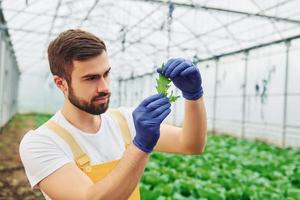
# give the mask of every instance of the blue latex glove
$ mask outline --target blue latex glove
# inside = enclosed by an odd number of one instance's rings
[[[160,136],[160,125],[167,116],[171,111],[170,106],[171,106],[167,98],[160,94],[156,94],[147,98],[133,111],[133,115],[134,123],[136,131],[136,135],[134,138],[133,142],[138,148],[147,153],[151,153]]]
[[[168,60],[163,69],[162,71],[159,67],[156,72],[160,73],[168,78],[170,78],[176,87],[180,89],[184,98],[190,100],[196,100],[203,96],[202,81],[200,73],[197,67],[190,61],[186,60],[182,58],[175,58],[177,59],[172,59]]]

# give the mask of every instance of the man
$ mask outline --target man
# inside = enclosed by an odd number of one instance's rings
[[[63,93],[65,98],[63,106],[47,123],[35,130],[27,133],[22,140],[20,146],[20,154],[27,176],[32,187],[37,187],[42,191],[46,199],[85,199],[140,199],[138,184],[143,172],[150,154],[153,150],[181,154],[202,154],[206,140],[206,115],[202,95],[201,77],[197,67],[190,62],[183,59],[170,59],[166,64],[164,69],[157,72],[171,78],[176,87],[180,89],[185,100],[185,112],[183,128],[176,127],[161,123],[170,112],[170,104],[167,98],[159,94],[153,95],[147,98],[131,113],[127,111],[117,111],[107,112],[110,97],[109,78],[110,69],[105,43],[92,34],[81,30],[67,30],[59,35],[55,40],[50,43],[48,50],[48,59],[55,84]]]

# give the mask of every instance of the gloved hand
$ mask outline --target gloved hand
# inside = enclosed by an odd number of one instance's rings
[[[147,98],[133,111],[133,115],[134,123],[136,131],[136,135],[134,138],[133,142],[138,148],[147,153],[151,153],[160,136],[160,125],[162,122],[171,111],[170,106],[171,106],[169,102],[167,97],[165,97],[161,94],[157,94],[151,96]]]
[[[177,59],[172,59],[168,60],[163,69],[164,70],[158,69],[157,68],[157,72],[171,79],[175,86],[181,90],[184,98],[190,100],[196,100],[203,96],[202,81],[200,73],[197,67],[190,61],[186,60],[182,58],[175,58]]]

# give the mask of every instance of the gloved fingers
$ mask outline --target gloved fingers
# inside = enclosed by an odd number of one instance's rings
[[[161,94],[157,94],[150,96],[145,99],[141,102],[140,106],[144,106],[145,107],[150,103],[154,101],[163,97],[163,95]]]
[[[185,60],[186,63],[190,66],[194,66],[194,65],[191,60]]]
[[[150,111],[154,110],[163,105],[169,102],[168,98],[164,96],[162,96],[162,97],[152,102],[151,102],[146,106],[149,111]]]
[[[163,65],[166,66],[168,65],[176,59],[172,58],[168,60],[166,64]],[[156,71],[161,74],[162,74],[162,69],[160,66],[159,69],[158,67]]]
[[[197,72],[198,71],[197,67],[193,66],[192,66],[190,67],[189,67],[180,73],[181,76],[186,76]]]
[[[169,102],[159,107],[152,111],[151,112],[152,117],[155,118],[157,117],[166,110],[170,108],[171,106],[171,105]]]
[[[165,110],[157,117],[156,118],[157,120],[158,118],[160,123],[170,114],[171,110],[170,108],[169,108]]]
[[[184,62],[180,64],[173,69],[170,74],[170,78],[173,78],[189,67],[191,66],[187,64],[189,63]]]
[[[174,61],[170,62],[170,64],[168,65],[166,64],[162,72],[162,74],[166,76],[167,78],[169,75],[170,71],[172,71],[173,67],[175,67],[179,64],[185,60],[182,58],[176,58],[178,59],[174,59]]]
[[[182,58],[178,59],[177,59],[172,63],[168,66],[166,66],[166,70],[164,74],[167,78],[169,78],[171,73],[175,68],[182,63],[184,63],[184,59],[180,59]]]
[[[171,60],[170,58],[164,66],[168,66],[177,59],[175,58],[171,58]]]

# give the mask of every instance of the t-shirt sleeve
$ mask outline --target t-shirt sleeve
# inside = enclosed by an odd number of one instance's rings
[[[34,131],[30,131],[25,135],[21,141],[19,148],[20,157],[24,167],[28,179],[30,183],[31,187],[35,187],[39,182],[52,173],[67,163],[74,161],[67,156],[60,148],[55,142],[54,140],[45,134],[39,134]]]
[[[126,119],[127,123],[129,127],[132,138],[134,138],[136,134],[136,132],[135,128],[132,114],[134,110],[134,108],[128,107],[120,107],[119,109],[120,111]]]

